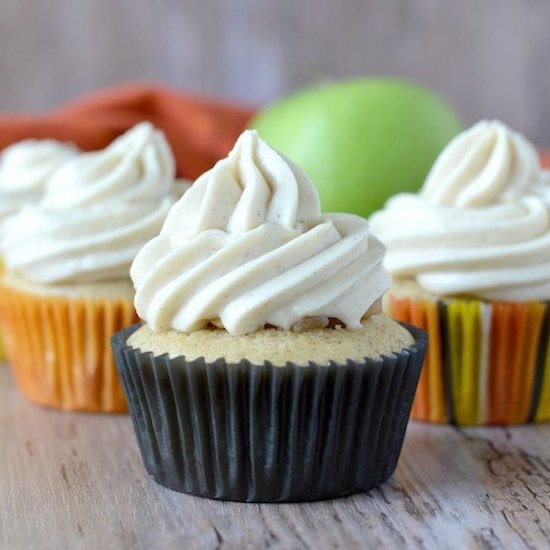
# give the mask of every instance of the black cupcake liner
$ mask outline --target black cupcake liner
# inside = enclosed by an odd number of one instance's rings
[[[404,324],[416,340],[414,344],[398,353],[375,359],[322,366],[313,363],[303,366],[290,363],[283,367],[270,364],[255,365],[246,360],[230,365],[222,359],[207,364],[202,357],[189,362],[183,357],[154,356],[127,346],[127,338],[141,325],[133,325],[112,336],[112,345],[145,467],[157,482],[173,490],[209,498],[251,502],[293,502],[326,499],[365,491],[386,481],[394,471],[400,452],[427,344],[427,334],[419,329]]]

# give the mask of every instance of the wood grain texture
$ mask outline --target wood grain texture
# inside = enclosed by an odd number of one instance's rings
[[[260,104],[302,86],[322,81],[368,74],[391,74],[419,80],[448,96],[469,124],[483,117],[500,117],[540,145],[550,147],[550,32],[550,3],[546,0],[406,0],[306,0],[296,1],[238,0],[82,0],[0,0],[0,110],[45,109],[92,89],[135,79],[157,80],[192,91]]]
[[[342,499],[307,504],[265,505],[218,502],[175,493],[159,486],[145,475],[128,416],[109,416],[59,413],[25,404],[15,389],[7,368],[0,364],[0,549],[151,549],[330,548],[480,548],[549,548],[550,540],[550,426],[458,430],[448,426],[410,425],[398,470],[388,483],[368,493]]]

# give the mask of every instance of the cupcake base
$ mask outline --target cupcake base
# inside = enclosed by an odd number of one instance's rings
[[[126,403],[109,345],[110,336],[124,326],[136,321],[137,317],[132,302],[124,299],[75,298],[58,295],[36,295],[4,283],[0,283],[0,314],[9,362],[19,389],[27,399],[38,404],[61,409],[91,412],[127,412]]]
[[[397,320],[410,323],[427,331],[431,340],[411,416],[415,420],[464,425],[508,425],[546,421],[550,419],[550,304],[543,302],[508,303],[456,298],[443,301],[420,296],[390,295],[388,302],[389,314]]]
[[[290,363],[280,368],[267,362],[256,366],[245,360],[228,365],[222,358],[208,364],[201,358],[186,362],[184,357],[155,356],[127,346],[127,339],[140,325],[134,325],[114,335],[112,344],[145,467],[154,480],[170,489],[208,498],[251,502],[295,502],[333,498],[367,490],[386,481],[394,471],[399,455],[428,339],[423,331],[407,326],[415,340],[413,345],[397,354],[338,365],[320,366],[314,363],[302,366]]]
[[[7,359],[7,356],[4,343],[4,337],[2,332],[0,332],[0,361],[3,361]]]

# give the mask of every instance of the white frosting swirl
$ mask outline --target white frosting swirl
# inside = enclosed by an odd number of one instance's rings
[[[52,140],[34,140],[30,139],[18,142],[4,149],[0,155],[0,218],[4,218],[18,210],[26,204],[36,202],[42,196],[46,183],[52,174],[63,164],[76,155],[78,151],[75,147]]]
[[[542,196],[542,173],[535,150],[525,139],[497,122],[482,122],[455,138],[441,154],[419,195],[399,194],[389,200],[384,209],[371,217],[371,229],[388,248],[385,264],[394,277],[412,277],[424,288],[439,295],[470,295],[489,300],[519,301],[550,299],[550,221],[549,206]]]
[[[534,146],[518,133],[512,131],[498,121],[481,121],[452,140],[437,159],[421,191],[421,195],[431,204],[444,206],[453,205],[457,207],[470,208],[488,206],[499,200],[513,200],[521,197],[538,178],[541,170],[538,156]]]
[[[156,331],[172,329],[183,332],[195,331],[210,322],[221,323],[228,332],[237,335],[249,333],[268,325],[288,329],[301,319],[320,316],[338,318],[349,328],[359,328],[362,317],[389,287],[390,277],[382,265],[384,247],[370,234],[366,220],[347,214],[321,214],[318,196],[307,176],[292,162],[259,139],[256,131],[245,131],[230,154],[197,180],[180,201],[173,206],[160,233],[139,252],[131,268],[131,276],[136,288],[135,304],[139,315]]]
[[[101,281],[128,277],[128,270],[137,251],[160,229],[168,211],[177,198],[175,190],[175,163],[170,149],[163,134],[148,123],[141,123],[116,140],[104,150],[80,155],[64,165],[50,178],[43,199],[38,205],[26,208],[5,223],[6,232],[1,246],[5,262],[10,269],[20,273],[30,281],[49,284],[55,283]]]

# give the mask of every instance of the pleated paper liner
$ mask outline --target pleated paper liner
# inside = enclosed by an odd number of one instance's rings
[[[187,362],[184,357],[153,356],[127,346],[126,341],[137,325],[120,332],[111,340],[145,467],[157,482],[173,490],[216,499],[255,502],[290,502],[324,499],[365,491],[386,481],[394,471],[399,456],[428,339],[424,332],[410,327],[416,342],[409,349],[379,359],[328,366],[290,364],[280,368],[270,364],[254,365],[247,361],[228,365],[223,359],[207,364],[202,358]]]
[[[4,361],[7,358],[6,351],[4,343],[4,337],[1,331],[0,334],[0,361]]]
[[[4,361],[7,357],[4,341],[4,337],[1,331],[0,332],[0,361]],[[4,264],[2,260],[0,258],[0,273],[4,272]]]
[[[389,301],[392,316],[397,320],[411,323],[426,330],[429,335],[430,343],[411,416],[415,420],[466,425],[509,425],[550,420],[550,308],[547,302],[506,303],[502,302],[485,302],[473,299],[454,299],[436,302],[412,297],[391,297]]]
[[[34,295],[2,285],[0,289],[0,314],[10,365],[20,391],[30,400],[39,404],[69,410],[96,412],[125,412],[127,407],[110,348],[110,337],[124,326],[136,322],[137,317],[132,303],[124,300],[71,299],[66,297]]]

